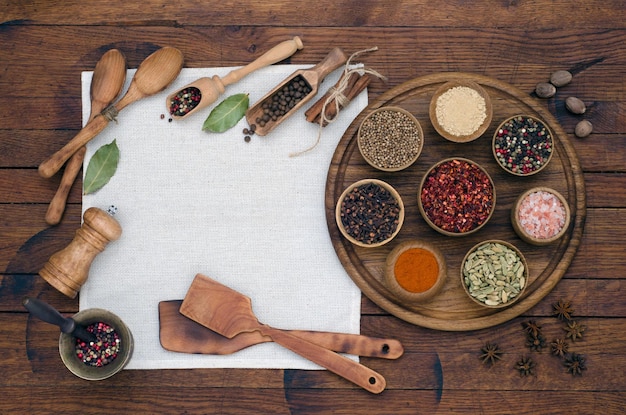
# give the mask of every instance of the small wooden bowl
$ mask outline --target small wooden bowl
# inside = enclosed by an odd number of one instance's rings
[[[499,240],[487,240],[477,244],[470,249],[463,259],[460,272],[461,284],[468,297],[474,302],[480,306],[495,309],[508,307],[513,304],[521,298],[528,284],[529,278],[528,266],[526,260],[520,250],[513,245],[505,241]],[[478,258],[472,255],[481,247],[490,245],[491,244],[498,244],[507,248],[513,251],[519,260],[523,267],[523,271],[520,271],[521,276],[512,278],[509,284],[515,284],[516,282],[520,285],[519,290],[514,296],[506,294],[506,302],[500,291],[493,291],[501,294],[493,295],[499,299],[492,304],[488,293],[484,299],[471,294],[469,286],[471,284],[472,278],[469,271],[472,267],[471,262],[478,262]],[[483,263],[478,267],[494,268],[494,274],[498,269],[498,261],[490,260],[491,253],[487,252]],[[477,277],[479,282],[483,282],[487,280],[481,277]],[[506,282],[502,289],[503,291],[507,290]]]
[[[440,161],[431,166],[423,177],[420,184],[417,196],[418,200],[418,207],[421,214],[424,219],[429,226],[438,232],[444,235],[457,237],[470,235],[476,232],[486,225],[492,216],[495,209],[496,201],[496,189],[492,179],[485,169],[477,163],[471,160],[464,158],[456,157],[454,158],[448,158]],[[423,204],[422,193],[424,187],[431,174],[442,164],[454,161],[455,160],[468,163],[477,167],[488,179],[491,185],[492,191],[492,198],[491,209],[486,218],[477,226],[469,230],[462,232],[456,232],[445,229],[443,229],[432,220]]]
[[[566,232],[571,220],[571,214],[569,206],[565,198],[560,193],[553,189],[546,187],[536,187],[528,190],[518,197],[511,211],[511,220],[514,230],[521,239],[530,244],[540,246],[549,244],[561,238]],[[563,208],[564,214],[564,222],[560,230],[553,235],[541,238],[528,232],[521,223],[519,216],[519,211],[522,204],[527,197],[532,194],[539,192],[545,192],[552,195],[559,201]]]
[[[457,143],[464,143],[472,141],[483,135],[488,128],[492,120],[493,112],[493,106],[489,95],[486,90],[476,83],[468,80],[455,80],[447,82],[437,89],[430,101],[429,110],[429,114],[431,122],[436,131],[443,137],[448,140]],[[477,92],[484,101],[485,110],[484,112],[485,116],[481,124],[476,126],[476,128],[471,132],[463,134],[450,131],[450,127],[447,128],[439,122],[438,111],[438,102],[441,97],[449,91],[456,87],[469,88]],[[471,116],[476,109],[467,109],[467,114],[462,114],[465,116]]]
[[[353,244],[362,247],[371,248],[381,246],[391,241],[399,232],[403,224],[405,215],[405,210],[403,202],[398,192],[390,185],[382,180],[374,179],[364,179],[356,182],[346,188],[342,193],[336,205],[335,217],[337,225],[342,235]],[[367,184],[372,184],[389,192],[397,202],[399,207],[398,221],[393,232],[386,239],[371,243],[365,242],[356,238],[347,231],[344,226],[342,220],[342,204],[347,195],[354,189]]]
[[[536,117],[527,116],[522,114],[519,114],[502,121],[495,131],[492,140],[492,153],[497,163],[502,169],[511,174],[522,177],[534,175],[545,169],[551,160],[554,153],[553,140],[554,135],[546,123]],[[505,130],[509,131],[505,126],[511,121],[519,118],[524,119],[531,119],[540,125],[544,127],[548,135],[544,137],[543,142],[550,147],[551,150],[548,156],[547,160],[543,160],[540,166],[527,171],[515,171],[512,167],[505,165],[499,156],[499,152],[503,150],[499,143],[498,145],[500,135]],[[513,135],[517,136],[517,130]]]
[[[94,323],[103,322],[111,325],[118,334],[121,340],[119,353],[115,359],[106,365],[99,367],[90,366],[82,362],[76,355],[76,337],[66,333],[61,333],[59,340],[59,350],[61,358],[66,367],[76,376],[88,380],[103,380],[112,376],[122,370],[131,358],[134,346],[134,340],[131,332],[124,322],[117,316],[111,312],[106,310],[95,308],[80,311],[72,317],[79,325],[87,326]]]
[[[385,267],[385,281],[388,287],[395,295],[404,300],[413,303],[427,302],[437,295],[443,288],[447,274],[447,268],[445,259],[441,251],[435,245],[422,241],[414,240],[401,243],[392,250],[387,257]],[[396,265],[399,259],[405,255],[409,255],[414,250],[422,250],[431,254],[438,268],[438,273],[430,288],[422,291],[413,290],[408,286],[399,282],[396,273]],[[424,276],[415,271],[413,277],[416,278],[423,278]]]
[[[408,111],[400,107],[386,106],[372,111],[363,121],[359,127],[357,138],[357,142],[360,153],[366,162],[373,167],[381,171],[392,172],[403,170],[413,164],[419,157],[423,148],[424,136],[422,128],[418,120]],[[410,120],[412,131],[407,131],[409,126],[402,126],[401,137],[395,136],[388,133],[394,127],[398,128],[398,124],[391,120],[384,124],[384,130],[380,130],[366,134],[364,126],[370,125],[372,117],[383,112],[398,113],[392,116],[403,115]],[[367,145],[370,139],[375,140],[376,144]],[[408,135],[417,132],[415,136]]]

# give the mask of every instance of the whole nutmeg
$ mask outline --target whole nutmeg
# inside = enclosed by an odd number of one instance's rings
[[[583,101],[575,97],[568,97],[565,101],[565,105],[567,109],[571,112],[575,114],[581,114],[585,113],[586,109],[586,107]]]
[[[582,138],[586,137],[590,135],[593,129],[593,126],[591,122],[587,120],[582,120],[576,125],[575,130],[574,132],[577,137]]]
[[[564,70],[558,70],[560,71],[556,71],[551,75],[550,79],[550,83],[556,87],[561,87],[566,85],[571,82],[572,78],[572,74],[568,71]]]
[[[540,98],[548,98],[553,97],[556,93],[556,88],[553,84],[545,82],[541,82],[536,85],[535,92]]]

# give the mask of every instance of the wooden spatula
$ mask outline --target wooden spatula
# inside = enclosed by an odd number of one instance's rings
[[[160,342],[163,348],[170,351],[186,353],[223,355],[233,353],[253,345],[266,342],[272,342],[270,338],[263,335],[257,331],[242,333],[230,339],[217,333],[186,317],[179,312],[183,300],[159,301]],[[290,330],[289,333],[333,351],[363,356],[390,359],[396,359],[403,354],[403,348],[399,340],[371,337],[351,334],[311,331]]]
[[[202,274],[197,274],[192,283],[180,308],[180,312],[191,319],[228,338],[233,338],[241,333],[259,331],[262,335],[270,337],[273,341],[350,381],[373,393],[379,393],[383,391],[386,385],[385,379],[378,373],[348,358],[286,332],[260,323],[253,313],[250,298],[223,285]]]

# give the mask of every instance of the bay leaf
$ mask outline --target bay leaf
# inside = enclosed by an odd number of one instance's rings
[[[203,124],[202,130],[221,133],[235,126],[243,117],[249,106],[249,94],[241,93],[230,96],[217,105],[211,112]]]
[[[111,143],[101,146],[94,154],[91,158],[86,171],[83,183],[83,193],[86,195],[97,191],[107,184],[116,171],[119,159],[119,150],[115,138]]]

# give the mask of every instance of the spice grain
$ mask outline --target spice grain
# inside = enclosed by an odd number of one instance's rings
[[[173,96],[170,101],[169,112],[171,115],[178,116],[183,116],[190,112],[199,104],[202,97],[201,91],[195,87],[188,87],[182,89]]]
[[[85,329],[93,334],[97,337],[97,342],[86,342],[80,339],[76,339],[76,355],[85,365],[96,367],[102,367],[112,362],[118,355],[121,345],[121,339],[119,335],[112,326],[103,322],[99,322],[88,325]]]
[[[437,121],[441,127],[449,133],[457,137],[471,135],[479,129],[487,117],[487,112],[485,99],[474,89],[466,86],[457,86],[447,90],[437,98],[436,105],[436,115]]]
[[[567,214],[562,202],[556,195],[548,191],[543,190],[530,193],[522,199],[517,212],[517,218],[521,229],[530,236],[537,239],[548,239],[554,237],[562,230],[566,223]]]
[[[552,135],[544,123],[534,118],[520,115],[511,118],[505,121],[496,132],[494,139],[494,154],[499,164],[506,170],[514,174],[521,175],[533,174],[542,168],[550,159],[553,149]]]
[[[281,117],[285,115],[309,94],[312,92],[312,88],[301,75],[297,75],[281,88],[265,100],[262,104],[263,114],[255,119],[257,125],[263,127],[269,122],[277,121]]]

